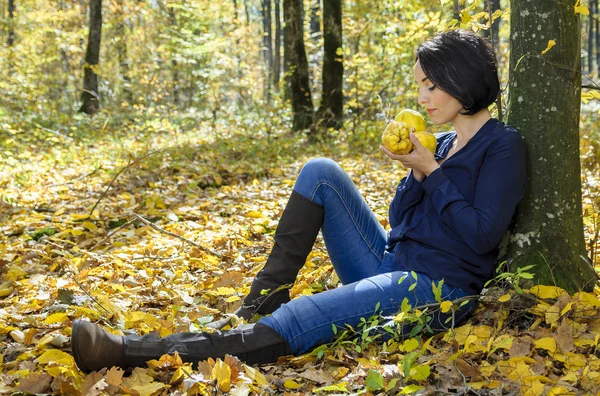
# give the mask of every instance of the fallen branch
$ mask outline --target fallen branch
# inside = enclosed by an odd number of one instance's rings
[[[131,224],[135,221],[132,220],[125,223],[113,231],[106,235],[103,239],[99,241],[89,249],[89,251],[93,251],[94,249],[105,241],[113,235],[122,229]]]
[[[158,231],[166,234],[181,240],[201,250],[211,254],[222,259],[222,255],[211,250],[192,241],[176,234],[165,230],[161,228],[140,216],[136,214],[134,214],[137,219],[141,221],[145,224],[157,230]]]
[[[153,151],[142,156],[134,160],[127,165],[118,172],[113,178],[107,187],[102,195],[98,200],[90,211],[89,214],[90,218],[92,216],[93,212],[97,206],[106,195],[114,182],[120,175],[122,173],[130,167],[144,159],[150,156],[163,151],[167,150],[169,148],[164,148],[164,149]]]

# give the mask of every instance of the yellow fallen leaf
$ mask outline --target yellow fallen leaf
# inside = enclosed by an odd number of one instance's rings
[[[256,211],[250,211],[246,213],[246,216],[252,218],[261,218],[266,217],[263,214],[263,213]]]
[[[231,287],[219,287],[217,288],[209,291],[211,295],[222,296],[229,296],[237,293],[235,289]]]
[[[51,362],[54,362],[58,364],[65,365],[74,365],[74,360],[71,355],[59,350],[55,349],[50,349],[43,353],[38,359],[38,363],[43,364],[47,364]]]
[[[554,40],[549,40],[546,49],[541,52],[542,56],[543,55],[549,51],[550,49],[556,45],[556,41]]]
[[[255,382],[260,386],[267,386],[268,382],[265,376],[257,369],[244,365],[245,371],[248,378]]]
[[[548,394],[548,396],[568,395],[574,395],[574,393],[569,391],[565,388],[561,386],[556,386],[552,388],[551,388]]]
[[[89,217],[89,214],[72,214],[71,217],[72,220],[77,221],[78,221],[90,218]]]
[[[552,353],[556,352],[557,348],[556,342],[554,338],[548,337],[544,337],[533,341],[536,348],[539,348],[544,349]]]
[[[20,267],[16,265],[11,265],[8,270],[5,276],[6,281],[7,280],[19,280],[23,278],[27,275],[27,272]]]
[[[547,324],[552,324],[557,323],[560,317],[559,308],[557,305],[553,305],[546,310],[545,315],[545,320]]]
[[[93,222],[89,221],[86,221],[82,223],[82,226],[88,230],[88,231],[95,232],[99,229],[98,228]]]
[[[508,293],[507,293],[498,298],[498,301],[503,303],[509,301],[511,299],[511,295]]]
[[[60,313],[55,313],[48,316],[43,322],[43,323],[48,325],[58,323],[62,323],[68,320],[69,319],[67,314],[62,312],[58,312]]]
[[[443,301],[440,306],[443,313],[445,313],[449,312],[452,306],[453,305],[451,301]]]
[[[550,299],[557,298],[566,293],[566,291],[560,287],[543,285],[536,285],[527,291],[532,294],[544,299]]]
[[[229,392],[231,385],[231,369],[229,365],[218,358],[212,370],[211,375],[211,380],[217,380],[218,388],[223,392]]]
[[[284,387],[287,389],[297,389],[301,387],[303,385],[299,384],[293,380],[286,380],[284,383]]]
[[[12,280],[7,280],[9,281],[4,282],[1,284],[0,285],[0,298],[3,297],[5,297],[9,295],[13,292],[14,289]]]

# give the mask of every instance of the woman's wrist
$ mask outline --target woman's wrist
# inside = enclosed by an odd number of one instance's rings
[[[439,164],[436,164],[435,166],[428,169],[423,172],[426,176],[428,176],[432,173],[439,168],[440,168]]]

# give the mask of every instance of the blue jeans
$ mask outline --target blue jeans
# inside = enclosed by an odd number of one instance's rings
[[[280,307],[270,316],[262,318],[260,322],[274,329],[288,342],[294,354],[301,354],[317,346],[331,341],[334,337],[333,324],[338,328],[345,328],[346,323],[356,328],[362,318],[367,319],[375,313],[375,308],[379,303],[379,313],[386,316],[395,314],[399,311],[405,297],[413,307],[436,302],[432,289],[432,279],[423,273],[418,273],[416,281],[408,272],[396,270],[393,265],[393,252],[388,251],[388,236],[352,181],[338,164],[328,159],[312,159],[302,169],[293,188],[296,192],[324,207],[324,220],[321,231],[330,259],[343,286],[310,296],[301,296]],[[452,300],[469,295],[463,290],[444,283],[441,296],[445,300]],[[470,302],[457,313],[455,324],[465,319],[474,304]],[[432,327],[440,329],[445,326],[439,317]],[[410,290],[412,282],[417,284]],[[406,278],[399,284],[401,277]]]

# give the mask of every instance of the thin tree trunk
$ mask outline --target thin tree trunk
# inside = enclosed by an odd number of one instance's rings
[[[278,88],[280,79],[281,71],[281,36],[282,32],[281,25],[281,9],[280,4],[281,0],[274,0],[275,4],[275,50],[273,76],[273,83],[275,88]]]
[[[594,46],[594,24],[595,4],[595,0],[589,0],[589,8],[590,14],[588,17],[588,24],[589,22],[588,31],[588,43],[587,47],[588,51],[587,62],[587,70],[589,74],[593,73],[594,67],[593,68],[594,58],[593,54]]]
[[[237,21],[238,19],[238,13],[237,4],[237,0],[233,0],[234,16],[234,21]]]
[[[179,72],[178,63],[173,53],[171,54],[172,60],[171,59],[172,68],[173,88],[172,95],[173,105],[178,106],[180,102],[179,87],[180,89],[180,76]],[[169,7],[168,10],[169,18],[168,20],[171,27],[173,30],[177,24],[175,12],[173,7]]]
[[[286,68],[290,71],[289,76],[291,100],[294,115],[293,124],[293,128],[296,132],[307,128],[313,123],[314,110],[311,95],[309,80],[309,72],[303,36],[302,0],[284,0],[285,40]]]
[[[266,80],[264,86],[264,98],[268,104],[270,101],[271,87],[273,68],[272,28],[271,23],[271,0],[263,0],[263,5],[262,9],[263,17],[263,55],[265,63],[265,68],[267,72]]]
[[[522,133],[527,145],[527,169],[529,181],[525,195],[517,209],[514,229],[508,245],[508,260],[511,272],[516,273],[516,269],[525,266],[534,265],[535,283],[558,286],[572,292],[582,289],[593,290],[597,277],[587,258],[583,229],[582,212],[581,173],[579,151],[579,127],[581,88],[580,33],[579,16],[573,12],[573,2],[569,0],[557,0],[551,3],[544,0],[512,0],[511,4],[510,49],[510,97],[508,109],[508,123]],[[552,37],[560,37],[562,44],[541,55],[538,50]],[[531,84],[536,81],[549,82],[548,84]]]
[[[311,9],[311,13],[310,26],[311,35],[314,36],[321,32],[320,23],[320,19],[318,14],[319,12],[320,4],[320,0],[311,0],[313,1]]]
[[[16,10],[15,4],[15,0],[8,0],[8,32],[7,43],[8,47],[12,47],[13,46],[15,41],[14,20],[14,14]]]
[[[483,33],[484,37],[488,38],[492,44],[495,52],[498,53],[500,48],[499,43],[499,33],[501,18],[497,18],[492,22],[490,27],[488,30],[484,30]],[[498,10],[500,10],[500,0],[485,0],[485,10],[490,17],[490,21],[493,14]]]
[[[343,115],[343,63],[342,40],[342,0],[323,0],[324,52],[324,60],[322,74],[323,87],[322,100],[317,115],[317,120],[320,125],[337,129],[341,127]]]
[[[133,95],[131,89],[131,82],[127,46],[126,28],[124,7],[123,0],[118,0],[116,10],[116,24],[115,28],[117,37],[116,47],[119,64],[119,72],[122,82],[122,90],[123,100],[129,103],[133,103]]]
[[[453,13],[453,17],[459,21],[461,20],[460,15],[460,7],[459,0],[454,0]]]
[[[250,16],[249,12],[248,3],[249,0],[243,0],[244,2],[244,7],[246,18],[246,23],[249,27],[250,21]]]
[[[595,0],[595,6],[596,14],[595,12],[596,17],[595,22],[595,41],[596,45],[595,49],[596,59],[596,65],[598,73],[599,76],[600,74],[600,13],[598,12],[600,9],[598,0]]]
[[[94,69],[98,67],[99,62],[102,22],[102,0],[90,0],[90,22],[87,51],[86,52],[84,68],[84,80],[82,96],[82,105],[80,108],[80,112],[92,115],[98,111],[99,107],[98,77]]]

